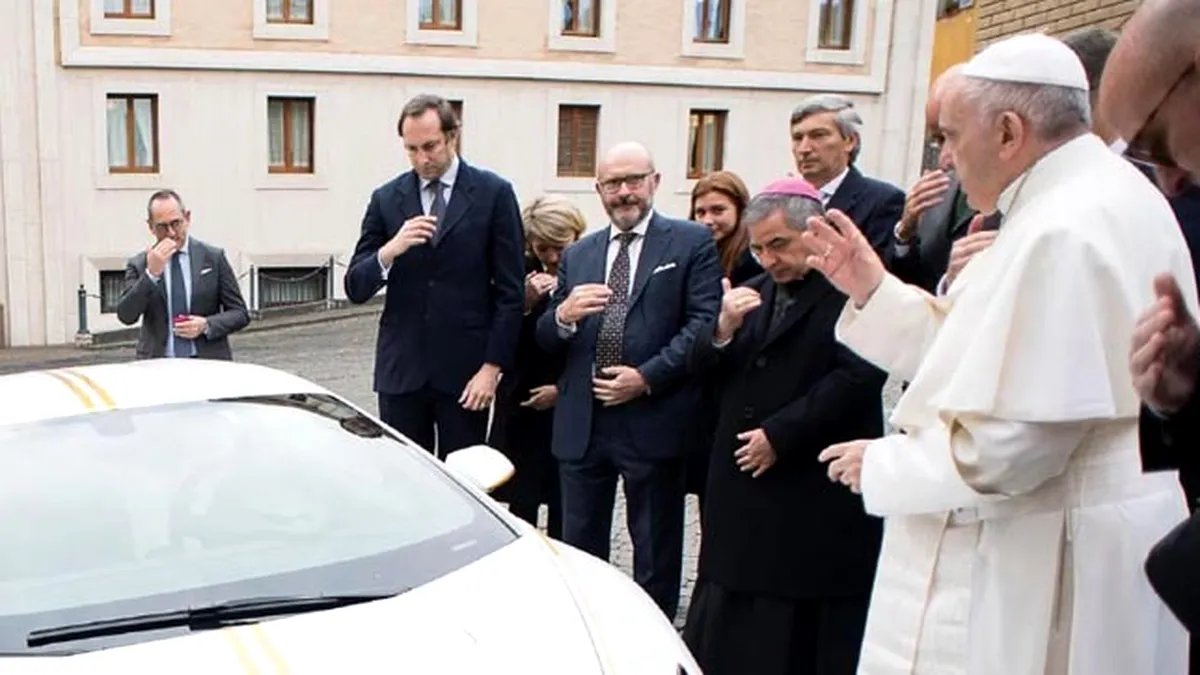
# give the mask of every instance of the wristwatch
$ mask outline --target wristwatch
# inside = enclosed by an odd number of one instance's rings
[[[898,221],[894,228],[893,233],[896,241],[902,244],[911,244],[916,238],[916,234],[915,232],[907,238],[901,236],[903,221]]]

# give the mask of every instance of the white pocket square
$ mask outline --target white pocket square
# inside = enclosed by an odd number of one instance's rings
[[[200,271],[200,275],[202,276],[209,273],[214,269],[210,267],[208,268],[204,268]]]
[[[654,275],[674,268],[677,266],[675,262],[671,262],[666,264],[658,266],[653,270],[651,274]]]

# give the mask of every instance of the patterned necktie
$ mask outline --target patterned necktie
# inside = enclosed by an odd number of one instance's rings
[[[446,203],[444,195],[444,184],[439,180],[435,180],[430,182],[427,188],[432,194],[432,200],[429,215],[437,219],[437,225],[433,239],[433,243],[436,245],[440,239],[443,230],[442,226],[442,222],[446,209]]]
[[[620,246],[608,277],[608,285],[612,291],[612,296],[604,312],[597,340],[595,363],[597,371],[612,366],[621,365],[622,355],[623,330],[628,307],[630,278],[630,270],[629,245],[638,234],[631,232],[623,232],[616,236]]]
[[[193,341],[185,338],[175,336],[173,328],[174,316],[190,314],[189,303],[184,280],[184,273],[180,260],[181,254],[177,253],[172,256],[170,261],[171,271],[170,293],[172,316],[168,317],[168,326],[169,334],[174,342],[174,357],[191,357],[195,352],[195,347]]]

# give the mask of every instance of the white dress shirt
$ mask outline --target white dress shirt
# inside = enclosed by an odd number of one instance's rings
[[[440,178],[445,202],[448,206],[450,202],[460,165],[460,161],[457,155],[453,155],[450,165]],[[423,213],[429,216],[433,203],[433,195],[428,188],[432,181],[424,178],[419,178],[420,196]],[[377,257],[381,270],[381,278],[386,282],[391,266],[384,266],[378,252]],[[442,223],[438,223],[439,228]]]
[[[849,170],[848,165],[840,174],[819,188],[818,188],[821,195],[822,205],[827,208],[829,202],[847,177]]]
[[[175,316],[188,313],[188,308],[176,308],[172,306],[171,294],[172,274],[170,258],[162,274],[167,301],[168,311],[167,315],[168,323],[167,340],[164,354],[168,358],[173,358],[175,354],[175,336],[172,323]],[[174,255],[179,256],[180,265],[183,272],[183,284],[186,296],[191,300],[192,294],[192,289],[190,249],[190,235]],[[160,278],[151,273],[147,267],[146,275],[157,284]]]

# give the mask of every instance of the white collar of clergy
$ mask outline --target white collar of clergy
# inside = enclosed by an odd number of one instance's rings
[[[1100,148],[1105,153],[1111,154],[1109,148],[1095,135],[1088,133],[1071,140],[1052,150],[1038,160],[1027,170],[1010,183],[1002,192],[997,202],[997,211],[1007,220],[1016,205],[1019,197],[1028,198],[1037,191],[1037,186],[1050,178],[1060,175],[1070,175],[1072,168],[1089,161],[1086,157],[1093,152],[1095,148]],[[1023,189],[1031,182],[1034,186],[1032,191]]]

